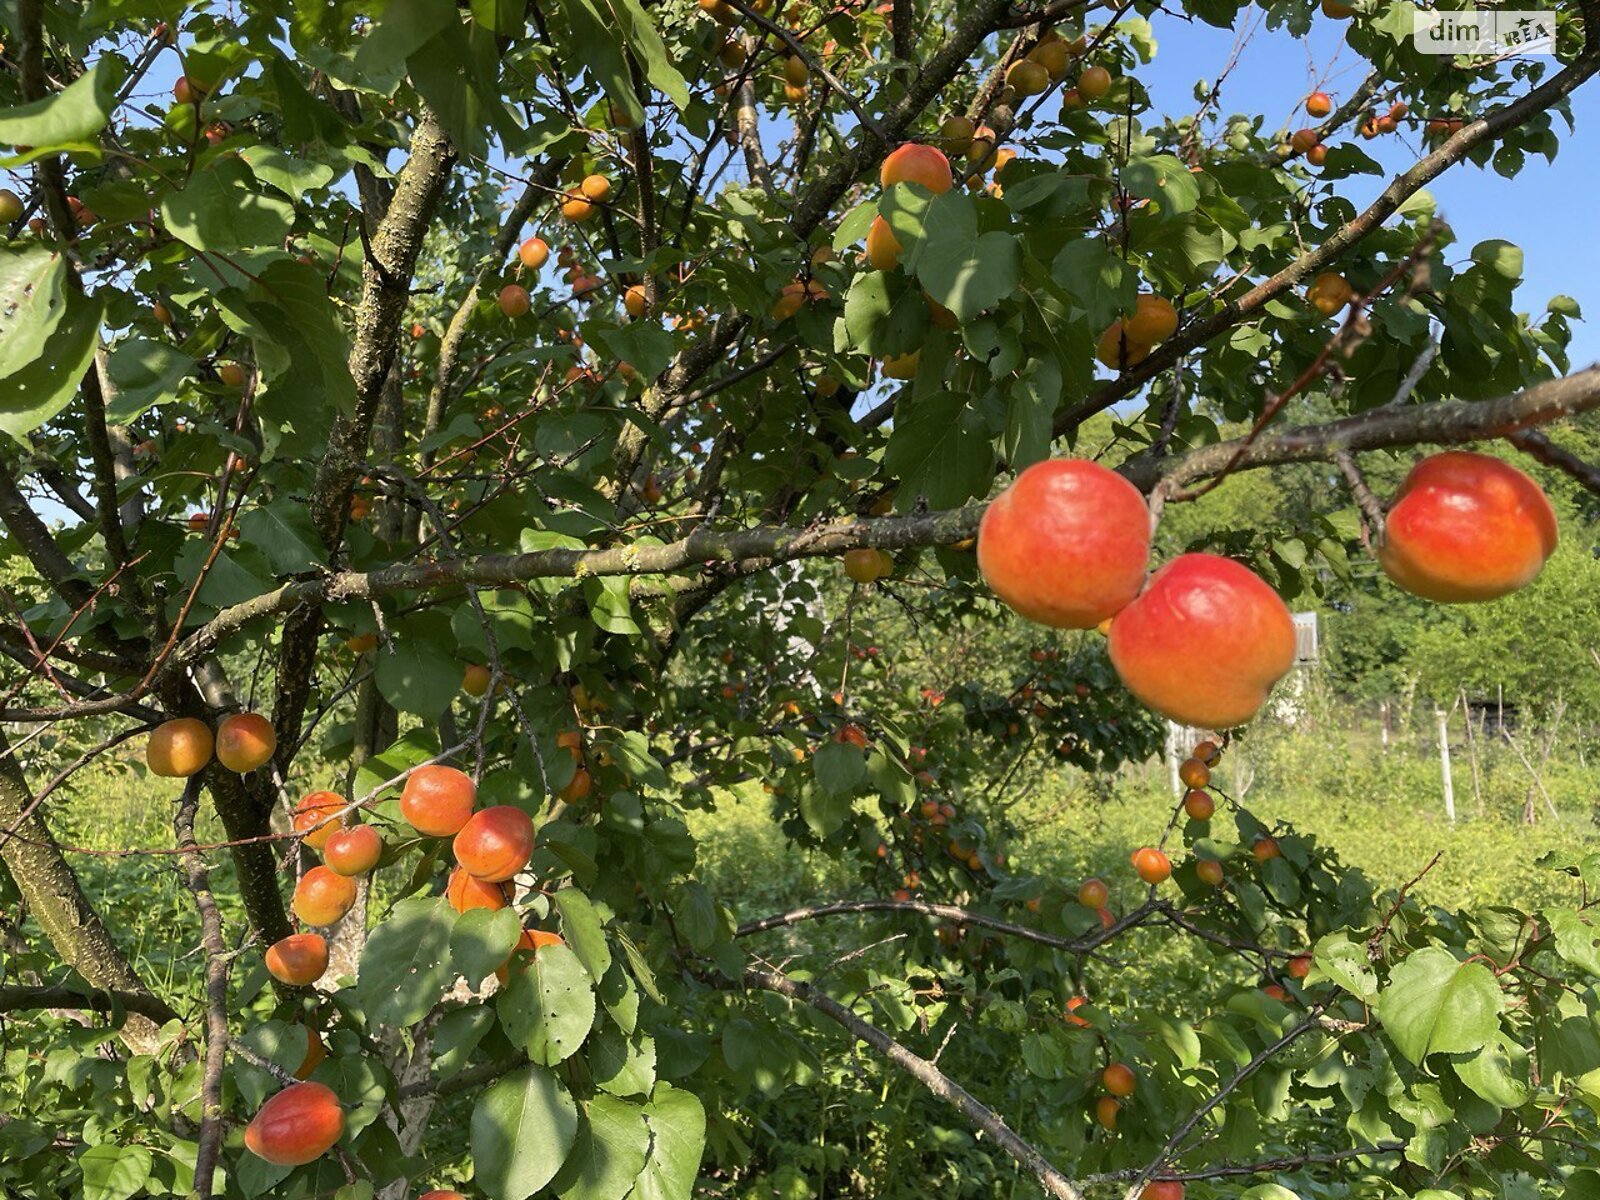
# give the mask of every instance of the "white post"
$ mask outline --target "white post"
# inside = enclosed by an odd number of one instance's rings
[[[1442,707],[1436,706],[1435,710],[1441,767],[1445,809],[1449,822],[1453,825],[1456,819],[1453,785],[1450,760],[1448,714]]]
[[[1181,727],[1169,720],[1167,724],[1167,762],[1170,786],[1175,799],[1182,794],[1182,785],[1179,776],[1180,761],[1178,747]]]

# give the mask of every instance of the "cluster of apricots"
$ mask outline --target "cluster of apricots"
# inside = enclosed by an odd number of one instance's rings
[[[146,744],[146,763],[154,775],[171,778],[189,778],[205,768],[214,757],[225,768],[239,774],[251,772],[267,763],[276,751],[276,736],[271,722],[257,713],[238,713],[224,717],[215,730],[198,718],[178,718],[164,722],[151,732]]]
[[[1134,314],[1120,317],[1104,330],[1097,343],[1096,356],[1101,363],[1119,372],[1142,362],[1156,346],[1176,332],[1179,320],[1176,309],[1166,298],[1147,293],[1137,296]]]
[[[1206,729],[1226,729],[1250,720],[1295,659],[1293,618],[1274,590],[1246,566],[1218,555],[1186,552],[1147,576],[1151,518],[1140,492],[1119,474],[1088,460],[1057,459],[1030,465],[990,504],[979,526],[978,567],[994,594],[1020,614],[1037,623],[1068,629],[1105,628],[1113,667],[1128,690],[1148,708],[1176,722]],[[1446,452],[1420,462],[1404,482],[1387,519],[1379,560],[1393,582],[1417,596],[1443,602],[1479,601],[1502,596],[1531,582],[1556,547],[1555,514],[1535,480],[1497,458],[1470,452]],[[1320,310],[1348,301],[1349,285],[1340,277],[1320,276],[1311,289]]]
[[[846,552],[843,557],[843,566],[846,574],[854,583],[867,584],[892,576],[894,569],[894,558],[886,551],[870,548],[858,548]]]

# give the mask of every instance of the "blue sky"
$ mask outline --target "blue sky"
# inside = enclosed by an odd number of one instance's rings
[[[1571,356],[1574,370],[1600,359],[1600,234],[1590,202],[1600,188],[1600,81],[1591,81],[1573,96],[1574,134],[1558,116],[1554,125],[1563,143],[1554,164],[1533,157],[1515,180],[1466,163],[1454,166],[1429,188],[1438,201],[1438,214],[1456,229],[1461,257],[1480,240],[1503,237],[1525,250],[1524,283],[1518,294],[1519,308],[1538,314],[1553,295],[1564,294],[1577,298],[1588,321],[1575,324]],[[1318,17],[1307,41],[1261,28],[1249,42],[1224,87],[1220,108],[1223,113],[1266,113],[1270,129],[1285,123],[1291,130],[1311,122],[1290,113],[1319,80],[1338,102],[1363,79],[1366,64],[1343,42],[1344,23]],[[1159,110],[1175,115],[1193,112],[1195,82],[1211,79],[1230,56],[1235,33],[1157,13],[1151,24],[1159,45],[1155,60],[1138,71]],[[1362,148],[1394,175],[1414,162],[1423,148],[1419,136],[1411,132],[1362,142]],[[1388,179],[1349,180],[1358,203],[1379,192]]]

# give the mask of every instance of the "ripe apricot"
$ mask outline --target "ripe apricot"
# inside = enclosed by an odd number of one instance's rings
[[[1321,0],[1321,10],[1325,16],[1335,19],[1346,19],[1354,15],[1355,11],[1354,6],[1344,3],[1340,0]]]
[[[290,934],[276,942],[265,951],[264,960],[269,973],[280,982],[292,986],[306,986],[318,981],[326,971],[329,960],[328,946],[322,935],[314,933]]]
[[[514,319],[524,315],[531,309],[531,298],[526,288],[516,284],[507,284],[500,291],[497,298],[497,304],[503,314]]]
[[[1170,877],[1172,869],[1170,860],[1164,852],[1152,847],[1143,847],[1132,855],[1132,862],[1136,872],[1145,883],[1155,885],[1162,883]]]
[[[1289,1000],[1288,992],[1280,985],[1274,984],[1269,984],[1262,987],[1261,991],[1267,996],[1282,1003],[1287,1003]]]
[[[1185,1192],[1185,1186],[1183,1182],[1175,1180],[1153,1180],[1144,1187],[1141,1193],[1141,1200],[1184,1200]]]
[[[215,737],[215,755],[225,768],[241,774],[253,771],[270,760],[276,748],[276,736],[271,722],[258,713],[241,713],[228,716],[219,724]]]
[[[1319,119],[1328,116],[1332,111],[1333,105],[1331,97],[1325,92],[1319,90],[1311,94],[1306,100],[1305,109],[1308,115]]]
[[[1214,860],[1203,859],[1196,862],[1196,874],[1201,881],[1212,887],[1218,886],[1223,882],[1224,874],[1222,864]]]
[[[348,806],[347,800],[339,794],[327,791],[317,791],[306,795],[297,805],[292,818],[292,826],[295,831],[306,833],[302,840],[311,849],[322,851],[329,840],[348,820],[348,816],[335,816]]]
[[[484,809],[474,814],[454,839],[453,849],[457,862],[474,877],[491,882],[509,880],[525,867],[534,849],[534,827],[531,817],[521,809],[507,804]]]
[[[1353,293],[1352,287],[1341,275],[1331,272],[1324,272],[1315,278],[1307,291],[1307,299],[1322,316],[1333,316],[1348,303]]]
[[[1295,131],[1290,140],[1291,150],[1296,154],[1304,154],[1318,144],[1320,137],[1317,130],[1308,128]]]
[[[1102,334],[1096,345],[1096,359],[1104,365],[1120,372],[1138,364],[1148,357],[1152,347],[1136,340],[1129,334],[1126,321],[1120,318],[1112,322]]]
[[[888,271],[896,269],[899,265],[902,252],[902,247],[894,235],[891,226],[882,216],[876,216],[872,221],[866,237],[866,252],[869,265],[875,270]]]
[[[1216,743],[1210,740],[1203,740],[1195,744],[1191,755],[1209,767],[1215,767],[1221,758],[1221,750]]]
[[[1269,836],[1263,836],[1253,843],[1251,852],[1257,863],[1264,863],[1268,860],[1281,857],[1281,849],[1276,839]]]
[[[570,804],[578,803],[586,799],[592,791],[592,777],[586,768],[579,766],[570,781],[559,792],[559,798],[564,802]]]
[[[1152,346],[1165,340],[1177,330],[1178,315],[1173,305],[1166,298],[1145,292],[1137,297],[1135,314],[1124,321],[1124,327],[1129,341],[1143,345]]]
[[[1076,90],[1081,97],[1090,102],[1096,101],[1108,93],[1112,83],[1112,76],[1107,68],[1097,65],[1086,68],[1080,75]]]
[[[1293,978],[1299,980],[1306,978],[1313,964],[1312,956],[1303,954],[1290,959],[1287,966],[1288,974]]]
[[[468,664],[464,669],[462,685],[462,691],[473,698],[481,697],[486,694],[489,688],[491,677],[489,668],[480,664]]]
[[[802,87],[807,83],[810,74],[809,69],[804,60],[797,55],[792,54],[784,61],[783,74],[788,85],[795,87]]]
[[[467,1200],[460,1192],[443,1190],[435,1190],[420,1195],[419,1200]]]
[[[1248,721],[1263,704],[1273,684],[1294,665],[1295,629],[1287,607],[1268,585],[1242,564],[1211,554],[1193,553],[1180,556],[1156,572],[1139,596],[1120,611],[1112,621],[1108,646],[1111,660],[1125,686],[1145,705],[1174,721],[1204,728],[1223,729]]]
[[[476,786],[470,777],[456,768],[437,764],[430,764],[416,769],[407,779],[399,803],[402,815],[419,833],[434,837],[454,836],[470,820],[476,799]]]
[[[502,984],[508,983],[510,967],[518,954],[526,951],[536,955],[542,947],[556,945],[564,945],[564,939],[556,933],[537,929],[524,929],[516,946],[504,964],[496,969],[496,976]]]
[[[639,283],[626,288],[623,299],[624,309],[631,318],[636,319],[643,317],[648,309],[648,302],[645,288]]]
[[[300,879],[295,889],[292,908],[298,918],[306,924],[315,927],[329,926],[341,919],[353,906],[357,897],[357,885],[355,880],[338,874],[325,866],[319,865],[308,870]]]
[[[1192,820],[1199,822],[1209,821],[1214,814],[1215,806],[1214,800],[1208,792],[1196,789],[1188,791],[1184,799],[1184,805],[1186,813]]]
[[[1124,1098],[1132,1095],[1136,1087],[1136,1077],[1132,1069],[1123,1063],[1112,1063],[1102,1071],[1101,1081],[1106,1091],[1115,1097]]]
[[[326,1048],[316,1030],[306,1027],[307,1043],[305,1054],[300,1064],[293,1073],[295,1078],[303,1081],[309,1078],[316,1068],[326,1057]]]
[[[214,734],[204,722],[194,718],[179,718],[162,723],[152,732],[147,740],[145,754],[148,767],[157,777],[186,778],[201,771],[213,757]]]
[[[920,349],[902,355],[885,358],[882,364],[882,371],[885,378],[903,381],[915,379],[920,363]]]
[[[217,375],[220,382],[224,385],[231,388],[242,388],[247,380],[247,372],[242,364],[235,362],[224,362],[217,367]]]
[[[590,174],[583,179],[579,189],[584,198],[594,203],[604,202],[610,195],[612,190],[611,181],[605,176],[600,174]]]
[[[580,193],[568,193],[561,204],[561,212],[563,217],[571,222],[578,223],[588,220],[593,214],[595,206]]]
[[[1554,511],[1539,485],[1519,469],[1490,455],[1452,450],[1431,456],[1416,465],[1405,479],[1388,514],[1379,559],[1387,575],[1398,586],[1415,595],[1441,603],[1480,602],[1506,595],[1532,582],[1556,547],[1559,533]]]
[[[524,267],[533,270],[539,270],[548,260],[550,251],[547,243],[537,235],[524,240],[519,247],[518,254],[519,260]]]
[[[1205,788],[1210,783],[1210,770],[1206,763],[1197,758],[1191,757],[1183,762],[1179,768],[1179,779],[1187,787],[1193,789]]]
[[[1044,68],[1051,82],[1059,82],[1065,75],[1071,60],[1071,52],[1067,43],[1058,38],[1051,41],[1043,41],[1029,52],[1028,58]]]
[[[383,849],[382,837],[373,826],[362,824],[335,831],[328,839],[323,849],[324,863],[337,874],[345,876],[359,876],[372,870],[380,860]]]
[[[1109,908],[1103,907],[1096,910],[1096,915],[1103,929],[1108,931],[1115,926],[1117,919],[1114,913]]]
[[[463,867],[457,866],[447,879],[446,896],[450,904],[459,914],[478,907],[496,911],[509,905],[509,898],[505,884],[476,879]]]
[[[328,1151],[343,1135],[345,1123],[344,1113],[336,1094],[322,1083],[300,1082],[289,1086],[269,1098],[258,1111],[245,1130],[244,1141],[250,1151],[271,1164],[285,1166],[299,1166],[313,1161]]]
[[[1307,161],[1314,166],[1322,166],[1326,160],[1328,149],[1326,145],[1319,143],[1311,148],[1306,155]]]
[[[1003,602],[1031,621],[1058,628],[1089,629],[1120,610],[1136,597],[1147,570],[1150,532],[1149,512],[1139,491],[1123,477],[1096,463],[1081,459],[1052,459],[1027,467],[990,505],[980,522],[977,553],[979,567],[987,584]]]
[[[1097,1099],[1095,1106],[1095,1119],[1098,1124],[1110,1131],[1116,1131],[1118,1115],[1121,1106],[1119,1101],[1111,1096],[1102,1096]]]
[[[917,184],[936,194],[950,192],[954,182],[949,160],[944,153],[935,147],[916,143],[907,143],[896,149],[885,159],[880,172],[881,185],[886,189],[901,181]]]
[[[1104,907],[1109,897],[1109,889],[1103,881],[1097,878],[1091,878],[1080,885],[1077,895],[1078,902],[1088,908],[1097,909]]]
[[[1087,997],[1081,996],[1072,996],[1067,1003],[1067,1011],[1064,1017],[1068,1023],[1079,1027],[1088,1027],[1092,1024],[1088,1019],[1075,1015],[1077,1009],[1088,1003]]]
[[[855,582],[864,584],[873,582],[889,573],[883,569],[884,563],[879,551],[875,549],[862,547],[847,551],[843,557],[844,570],[848,577]],[[892,570],[892,559],[890,565]]]
[[[199,103],[204,96],[207,89],[203,86],[185,76],[181,76],[173,83],[172,92],[175,101],[179,104],[192,104]]]

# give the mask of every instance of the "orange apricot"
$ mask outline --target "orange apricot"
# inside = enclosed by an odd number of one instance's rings
[[[1123,1063],[1112,1063],[1103,1070],[1101,1077],[1101,1082],[1107,1092],[1116,1097],[1125,1098],[1132,1095],[1136,1088],[1136,1076],[1132,1069]]]
[[[292,817],[292,826],[295,831],[304,833],[303,843],[313,849],[320,851],[324,849],[328,841],[343,825],[348,823],[348,815],[335,816],[348,806],[346,799],[338,794],[328,791],[317,791],[306,795],[297,805]]]
[[[1102,465],[1083,459],[1052,459],[1029,466],[991,503],[980,522],[977,552],[979,567],[987,584],[1002,601],[1027,619],[1056,628],[1089,629],[1119,611],[1137,596],[1148,566],[1150,519],[1143,497],[1131,483]]]
[[[299,1166],[313,1161],[328,1151],[343,1135],[345,1123],[344,1113],[336,1093],[321,1083],[301,1082],[289,1086],[269,1098],[258,1111],[245,1130],[244,1139],[247,1149],[273,1165]]]
[[[447,900],[458,913],[463,913],[472,909],[483,908],[496,911],[509,905],[509,897],[505,884],[477,879],[459,865],[451,873],[447,880],[446,893]]]
[[[885,159],[880,172],[881,185],[886,188],[902,181],[917,184],[936,194],[950,191],[954,182],[949,160],[943,152],[934,147],[915,143],[907,143],[896,149]]]
[[[272,723],[258,713],[241,713],[228,716],[219,724],[215,737],[215,755],[225,768],[241,774],[255,770],[269,761],[276,749],[276,737]]]
[[[1179,777],[1181,782],[1190,789],[1200,789],[1206,787],[1210,781],[1210,770],[1206,763],[1197,758],[1191,757],[1183,762],[1179,768]]]
[[[470,819],[476,800],[476,786],[468,775],[456,768],[431,763],[414,770],[406,781],[399,804],[402,815],[419,833],[434,837],[454,836]]]
[[[1109,889],[1103,881],[1097,878],[1091,878],[1081,884],[1077,894],[1078,902],[1088,908],[1097,909],[1104,907],[1109,899]]]
[[[534,847],[534,827],[531,817],[522,809],[508,804],[484,809],[474,814],[454,838],[453,849],[457,862],[473,877],[490,882],[500,882],[511,879],[526,866]]]
[[[481,697],[486,694],[489,688],[491,675],[489,668],[480,664],[471,663],[466,666],[463,674],[462,691],[474,698]]]
[[[1160,850],[1152,847],[1144,847],[1132,854],[1132,862],[1136,872],[1145,883],[1155,885],[1162,883],[1170,877],[1172,869],[1168,856]]]
[[[345,916],[353,906],[357,897],[357,885],[354,879],[336,873],[325,866],[319,865],[308,870],[300,879],[295,889],[293,900],[293,912],[303,923],[315,927],[324,927],[334,924]]]
[[[1416,465],[1406,477],[1388,514],[1379,560],[1389,578],[1402,589],[1426,599],[1444,603],[1480,602],[1504,596],[1532,582],[1558,544],[1556,515],[1538,483],[1514,466],[1488,455],[1460,450],[1432,455]]]
[[[202,770],[212,758],[215,738],[209,726],[196,718],[179,718],[162,723],[150,734],[145,751],[147,766],[158,777],[188,778]]]
[[[1139,596],[1114,616],[1109,635],[1109,656],[1123,683],[1146,706],[1176,722],[1212,729],[1224,729],[1248,721],[1263,704],[1273,684],[1294,665],[1295,629],[1286,605],[1266,583],[1242,564],[1214,555],[1191,552],[1158,569]]]
[[[361,824],[338,830],[328,839],[323,849],[324,863],[335,873],[345,876],[357,876],[367,873],[377,865],[383,853],[383,840],[377,830],[369,825]]]
[[[265,951],[264,960],[269,973],[280,982],[292,986],[307,986],[321,978],[328,968],[329,956],[328,948],[324,936],[314,933],[288,935],[276,942]]]

